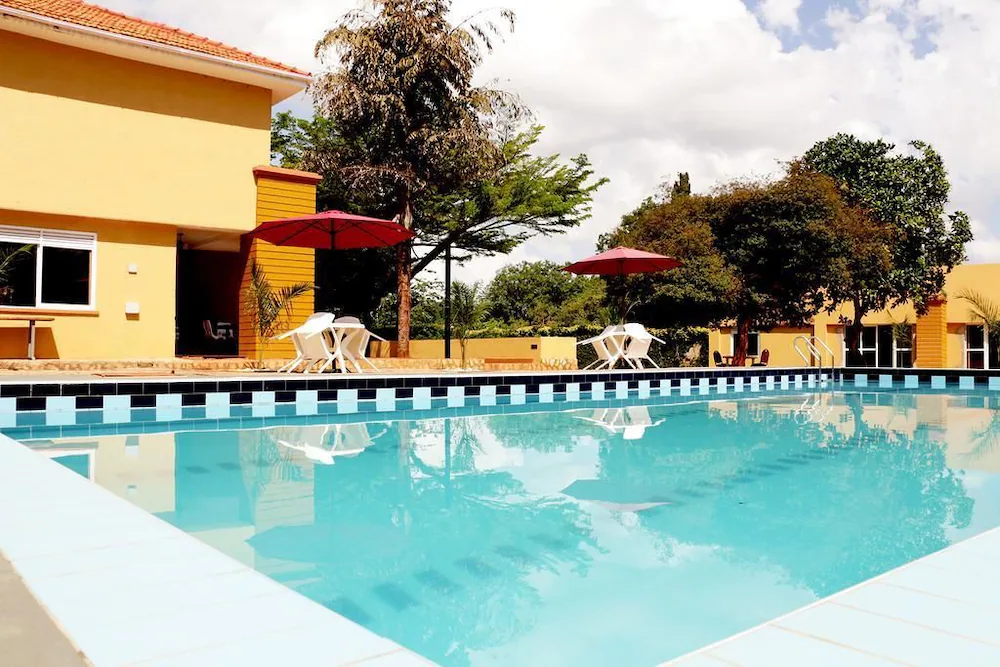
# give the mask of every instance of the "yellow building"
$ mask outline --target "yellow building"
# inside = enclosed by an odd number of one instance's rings
[[[7,266],[0,290],[0,358],[25,357],[28,317],[37,319],[37,355],[41,358],[82,359],[170,358],[178,354],[237,354],[251,355],[259,343],[244,325],[240,332],[240,288],[251,258],[263,264],[273,282],[314,281],[314,251],[248,243],[242,236],[264,220],[315,212],[316,175],[269,167],[271,106],[303,90],[310,80],[308,73],[191,34],[73,0],[0,0],[0,253],[23,249]],[[312,296],[298,304],[298,316],[312,310]]]
[[[908,367],[931,368],[1000,368],[1000,350],[991,349],[982,324],[971,312],[967,303],[956,296],[966,289],[975,290],[1000,302],[1000,264],[968,264],[957,267],[949,274],[943,294],[930,305],[927,313],[918,317],[912,306],[908,305],[877,313],[871,313],[862,320],[865,327],[861,348],[867,365],[887,368]],[[832,314],[821,313],[805,328],[782,328],[751,334],[749,354],[757,355],[768,349],[771,366],[795,367],[807,365],[796,351],[796,346],[811,357],[801,338],[816,337],[831,349],[834,365],[843,365],[845,356],[845,338],[843,320],[852,318],[853,308],[847,306]],[[732,328],[721,328],[709,332],[709,358],[713,358],[716,351],[723,356],[733,354],[734,332]],[[909,336],[894,335],[894,325],[911,324]],[[831,357],[820,344],[814,345],[823,352],[823,365],[830,365]]]

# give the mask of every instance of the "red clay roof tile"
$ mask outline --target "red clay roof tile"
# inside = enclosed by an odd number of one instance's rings
[[[65,22],[163,45],[169,46],[298,75],[308,75],[308,73],[290,66],[184,31],[158,23],[129,16],[95,5],[85,3],[80,0],[0,0],[0,7],[6,7]]]

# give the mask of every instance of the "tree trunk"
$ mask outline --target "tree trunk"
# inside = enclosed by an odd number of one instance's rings
[[[749,341],[750,327],[751,323],[749,318],[737,318],[737,336],[735,346],[733,353],[733,366],[740,367],[745,366],[747,356]]]
[[[396,266],[397,270],[397,328],[398,356],[402,358],[409,358],[410,327],[412,262],[411,264],[411,242],[407,241],[397,246]],[[412,229],[413,223],[413,212],[408,196],[404,195],[400,223],[408,229]]]
[[[849,367],[860,367],[865,365],[863,356],[860,350],[863,331],[864,327],[862,322],[863,318],[866,313],[859,301],[854,300],[854,316],[852,320],[848,325],[846,331],[846,354],[845,365]]]

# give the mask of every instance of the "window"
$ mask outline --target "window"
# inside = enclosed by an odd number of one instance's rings
[[[860,350],[863,360],[864,367],[877,367],[878,345],[878,327],[868,326],[863,328],[860,344]]]
[[[759,332],[750,332],[748,338],[748,343],[747,356],[760,356],[760,336]],[[737,332],[733,331],[731,339],[731,353],[735,353],[738,336]]]
[[[984,325],[970,325],[966,327],[966,367],[970,369],[982,369],[986,368],[987,353],[987,339]]]
[[[893,368],[909,368],[913,366],[913,330],[912,325],[898,331],[891,325],[880,325],[876,326],[867,326],[863,328],[859,349],[863,359],[863,366],[868,367]],[[846,331],[842,350],[846,360],[847,350]]]
[[[0,307],[15,308],[94,309],[95,304],[95,282],[96,234],[69,231],[0,226]]]
[[[900,368],[911,368],[913,365],[913,327],[910,325],[896,332],[896,336],[894,341],[895,347],[895,367]]]

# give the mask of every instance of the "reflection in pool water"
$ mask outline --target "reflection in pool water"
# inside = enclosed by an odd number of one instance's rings
[[[262,430],[95,437],[33,444],[124,497],[303,594],[444,665],[647,665],[668,659],[743,630],[1000,523],[1000,420],[985,396],[908,393],[825,393],[813,395],[576,410],[410,421],[282,426]],[[80,465],[80,451],[93,452],[93,467]]]

